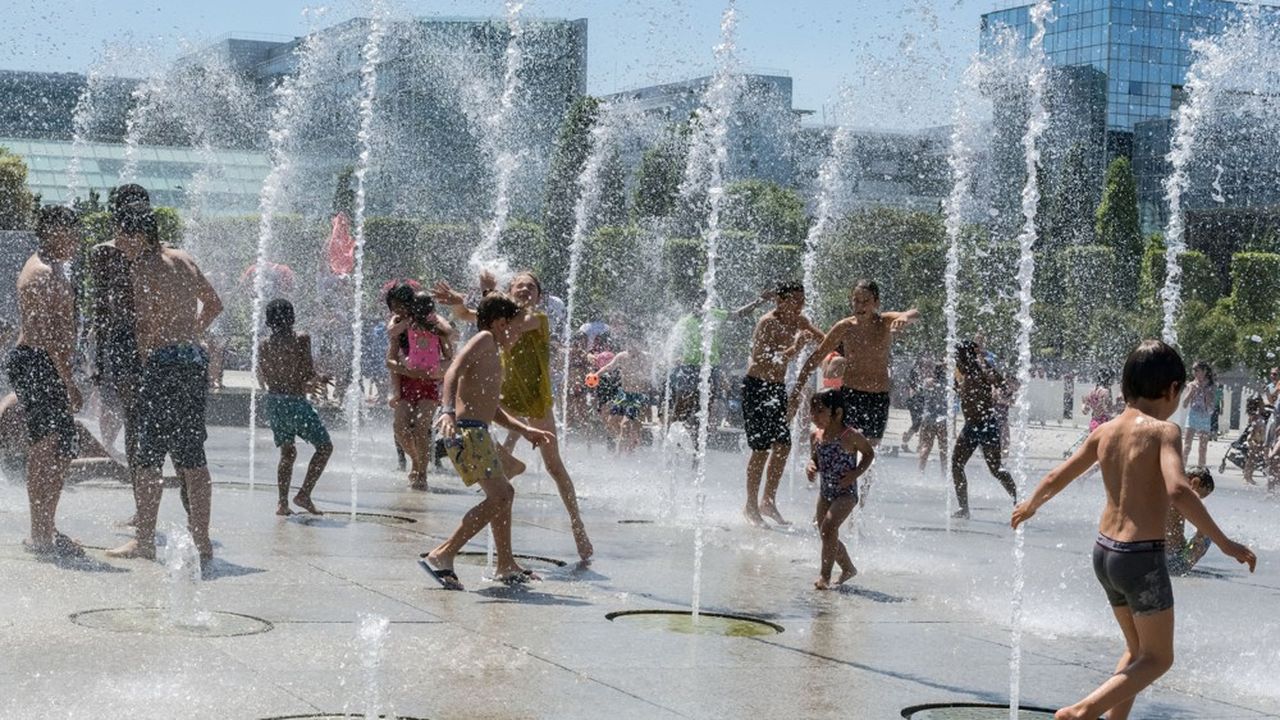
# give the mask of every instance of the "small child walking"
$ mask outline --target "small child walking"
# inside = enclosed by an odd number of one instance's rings
[[[415,490],[427,490],[427,472],[433,458],[431,424],[440,396],[440,383],[443,378],[445,365],[452,356],[451,328],[435,312],[434,300],[427,292],[415,292],[407,310],[407,317],[390,327],[386,362],[389,371],[399,379],[392,384],[394,396],[394,429],[397,440],[411,460],[409,476],[410,487]]]
[[[1049,473],[1039,484],[1029,499],[1014,509],[1010,524],[1015,528],[1035,515],[1039,508],[1097,462],[1101,470],[1106,499],[1093,552],[1093,566],[1127,644],[1112,676],[1088,696],[1054,714],[1057,720],[1093,719],[1105,713],[1110,720],[1126,720],[1137,694],[1169,670],[1174,660],[1174,603],[1166,552],[1166,526],[1171,506],[1230,557],[1254,570],[1256,558],[1252,550],[1229,539],[1211,518],[1184,470],[1180,428],[1167,420],[1178,409],[1179,397],[1186,385],[1186,366],[1176,350],[1161,341],[1147,340],[1130,354],[1122,372],[1122,393],[1128,405],[1120,415],[1095,429],[1069,459]]]
[[[265,321],[272,334],[260,342],[258,349],[259,361],[259,382],[267,388],[264,404],[275,443],[281,453],[278,468],[278,503],[276,515],[292,515],[288,501],[293,466],[297,457],[295,438],[301,438],[315,448],[301,488],[293,499],[294,504],[313,514],[322,514],[313,504],[311,495],[333,451],[331,439],[318,414],[306,397],[309,393],[318,391],[331,380],[316,373],[313,363],[310,336],[294,332],[295,312],[291,303],[284,299],[275,299],[266,304]]]
[[[821,480],[816,515],[822,542],[820,574],[814,585],[816,589],[824,590],[841,585],[858,573],[845,545],[839,538],[839,529],[858,503],[858,479],[867,471],[875,457],[875,451],[868,439],[859,431],[845,425],[845,404],[839,389],[829,388],[814,394],[809,404],[814,430],[811,440],[812,461],[809,467],[810,476],[819,473]],[[831,572],[837,563],[842,572],[835,582],[831,583]]]

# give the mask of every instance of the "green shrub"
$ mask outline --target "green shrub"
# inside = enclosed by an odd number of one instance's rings
[[[1244,252],[1233,255],[1231,264],[1232,296],[1236,316],[1242,323],[1269,323],[1274,321],[1280,308],[1280,255],[1268,253]]]

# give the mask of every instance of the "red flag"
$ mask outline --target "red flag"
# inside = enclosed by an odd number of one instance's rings
[[[355,242],[350,232],[350,221],[344,212],[340,212],[334,216],[332,223],[332,230],[326,248],[326,255],[331,272],[337,275],[350,275],[354,269]]]

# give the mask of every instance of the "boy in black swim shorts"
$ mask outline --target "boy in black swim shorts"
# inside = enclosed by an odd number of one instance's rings
[[[37,230],[40,246],[23,266],[16,284],[21,325],[16,347],[8,354],[7,365],[8,379],[25,414],[29,447],[27,458],[27,489],[30,509],[31,537],[24,543],[34,554],[63,556],[84,554],[79,545],[56,531],[54,523],[56,509],[70,462],[75,457],[77,433],[72,414],[82,401],[71,374],[71,358],[75,349],[76,305],[68,264],[78,246],[79,221],[73,210],[60,206],[46,206],[39,211]]]
[[[1227,538],[1210,516],[1186,476],[1182,465],[1181,430],[1167,420],[1177,409],[1181,392],[1186,382],[1186,368],[1176,350],[1162,342],[1149,339],[1130,354],[1123,371],[1122,389],[1127,406],[1121,415],[1098,427],[1067,461],[1049,473],[1036,488],[1030,499],[1015,508],[1010,523],[1015,529],[1076,478],[1097,464],[1101,469],[1106,501],[1093,551],[1095,572],[1128,645],[1111,677],[1082,701],[1058,711],[1055,717],[1077,719],[1106,716],[1114,720],[1128,718],[1136,695],[1166,672],[1173,665],[1173,595],[1165,559],[1165,525],[1171,504],[1227,554],[1253,570],[1257,559],[1251,550]]]

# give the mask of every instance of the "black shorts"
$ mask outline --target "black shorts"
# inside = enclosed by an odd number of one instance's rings
[[[767,451],[775,444],[790,445],[791,441],[786,415],[788,399],[785,384],[767,381],[749,376],[744,376],[742,386],[742,408],[746,440],[751,450],[759,452]]]
[[[1001,442],[1001,425],[998,418],[993,417],[973,422],[965,422],[960,433],[960,439],[975,446],[999,446]]]
[[[888,392],[867,392],[842,387],[840,391],[844,406],[844,425],[857,429],[870,440],[878,440],[883,437],[887,423],[890,406],[890,397]]]
[[[207,385],[207,357],[203,349],[194,345],[174,345],[160,348],[151,353],[143,369],[136,400],[138,445],[135,461],[137,467],[151,469],[161,468],[166,454],[171,456],[176,469],[198,469],[206,466],[204,443],[206,439],[205,412]]]
[[[700,365],[681,365],[672,369],[669,377],[670,409],[671,421],[688,422],[696,420],[700,411]],[[720,371],[718,367],[711,367],[709,406],[714,404],[718,399],[720,384]]]
[[[25,415],[29,441],[34,445],[51,434],[56,434],[58,455],[63,458],[72,459],[77,455],[77,431],[70,407],[67,388],[48,353],[42,349],[19,345],[10,352],[7,362],[9,380]]]
[[[1134,615],[1147,615],[1170,609],[1174,605],[1171,581],[1166,561],[1164,541],[1120,542],[1100,534],[1093,549],[1093,562],[1095,573],[1112,607],[1128,607]]]

